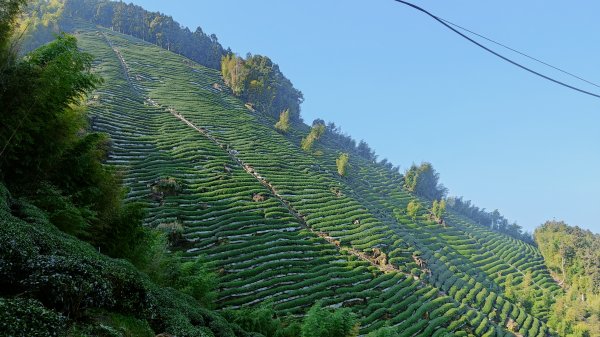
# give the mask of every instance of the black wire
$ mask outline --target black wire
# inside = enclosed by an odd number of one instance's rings
[[[520,68],[536,75],[550,81],[563,86],[582,93],[599,98],[600,98],[600,95],[575,87],[550,77],[542,74],[516,62],[488,48],[467,36],[454,28],[448,24],[442,19],[436,16],[424,9],[418,6],[408,2],[401,0],[393,0],[403,4],[422,12],[431,17],[446,27],[467,40],[492,54]]]
[[[442,18],[438,17],[438,18],[447,23],[462,30],[470,33],[488,41],[507,49],[526,57],[537,62],[559,71],[582,81],[597,87],[600,88],[600,85],[585,79],[567,71],[563,69],[559,68],[541,60],[526,54],[526,53],[520,51],[503,44],[487,37],[477,33],[459,25]]]

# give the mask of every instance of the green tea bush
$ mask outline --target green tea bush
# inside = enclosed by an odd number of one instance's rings
[[[32,299],[16,298],[12,299],[4,298],[0,298],[0,331],[0,335],[5,336],[49,337],[54,336],[58,337],[63,336],[66,330],[66,326],[67,318],[53,311],[46,309],[39,301]]]

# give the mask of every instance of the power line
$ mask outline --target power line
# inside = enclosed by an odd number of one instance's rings
[[[473,31],[454,23],[442,18],[439,18],[443,21],[449,24],[462,30],[470,33],[495,44],[528,58],[549,67],[559,71],[570,76],[587,83],[600,88],[600,85],[597,84],[567,71],[563,69],[559,68],[525,53],[510,47]]]
[[[447,28],[474,44],[492,54],[522,69],[540,77],[565,87],[600,99],[600,95],[584,90],[547,76],[529,68],[506,57],[498,53],[467,36],[453,27],[443,19],[436,16],[424,9],[411,3],[401,0],[393,0],[406,5],[426,14],[443,25]],[[558,68],[551,66],[572,76],[579,78],[578,77]],[[580,78],[580,79],[594,85],[593,83]],[[539,62],[542,61],[535,59]]]

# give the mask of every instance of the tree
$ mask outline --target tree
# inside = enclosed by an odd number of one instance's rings
[[[375,161],[377,157],[374,152],[364,140],[361,140],[358,145],[356,150],[358,154],[359,155],[364,158],[371,161]]]
[[[352,337],[358,335],[358,324],[354,315],[346,308],[333,311],[322,307],[321,303],[316,303],[308,312],[304,319],[301,329],[301,337]]]
[[[492,225],[492,229],[494,229],[498,230],[499,228],[499,222],[502,216],[501,215],[498,210],[499,209],[495,209],[491,214]]]
[[[421,207],[420,203],[414,200],[411,200],[407,206],[407,210],[406,208],[407,213],[412,219],[416,219],[416,218]]]
[[[287,109],[280,113],[279,120],[275,125],[275,128],[280,131],[284,133],[287,133],[289,129],[290,125],[289,124],[289,110]]]
[[[348,153],[342,153],[336,160],[336,164],[338,173],[340,176],[344,176],[346,172],[347,162],[348,164],[349,157]]]
[[[0,168],[6,181],[14,185],[32,182],[32,178],[43,179],[77,138],[77,131],[83,127],[85,121],[82,110],[77,108],[81,103],[81,97],[101,82],[100,78],[91,72],[92,55],[79,51],[75,37],[62,34],[53,42],[37,49],[21,60],[0,67],[0,105],[2,109],[0,128]]]
[[[324,124],[317,124],[313,125],[308,135],[302,139],[301,144],[301,148],[305,151],[309,151],[312,147],[314,142],[320,138],[324,133],[326,129]]]
[[[26,4],[26,0],[0,0],[0,23],[0,69],[4,67],[4,65],[14,60],[15,50],[10,46],[12,36],[15,26],[15,22],[17,19],[22,7]]]
[[[305,151],[310,151],[312,147],[315,140],[315,138],[310,134],[309,134],[301,140],[301,148]]]
[[[427,199],[432,200],[440,199],[444,198],[447,193],[447,189],[443,185],[439,184],[439,175],[430,163],[424,162],[419,166],[413,165],[405,172],[404,179],[404,186],[407,190]]]
[[[442,221],[444,215],[446,211],[446,201],[443,199],[439,200],[441,201],[435,200],[433,201],[432,210],[432,214],[438,221]]]
[[[278,117],[281,111],[287,110],[289,119],[296,121],[300,120],[300,105],[303,101],[303,97],[301,92],[293,87],[292,83],[281,72],[278,66],[265,56],[248,54],[246,60],[233,54],[229,54],[222,57],[221,64],[221,70],[224,81],[230,87],[235,95],[254,105],[257,109],[274,117]]]

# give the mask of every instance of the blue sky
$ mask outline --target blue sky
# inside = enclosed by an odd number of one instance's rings
[[[304,94],[303,117],[308,123],[317,118],[333,121],[356,139],[365,139],[378,154],[404,169],[413,162],[430,161],[452,195],[460,195],[489,210],[497,208],[508,218],[531,230],[548,219],[562,220],[600,233],[600,196],[600,99],[577,93],[531,75],[477,48],[421,13],[390,0],[304,1],[260,0],[255,1],[135,0],[136,4],[171,15],[182,24],[193,29],[200,25],[205,32],[216,34],[223,45],[242,55],[248,53],[268,55]],[[591,0],[574,3],[555,0],[513,1],[457,1],[413,1],[435,14],[595,82],[600,82],[600,19],[600,3]],[[493,46],[503,53],[557,78],[598,93],[600,89],[567,77],[560,73]]]

